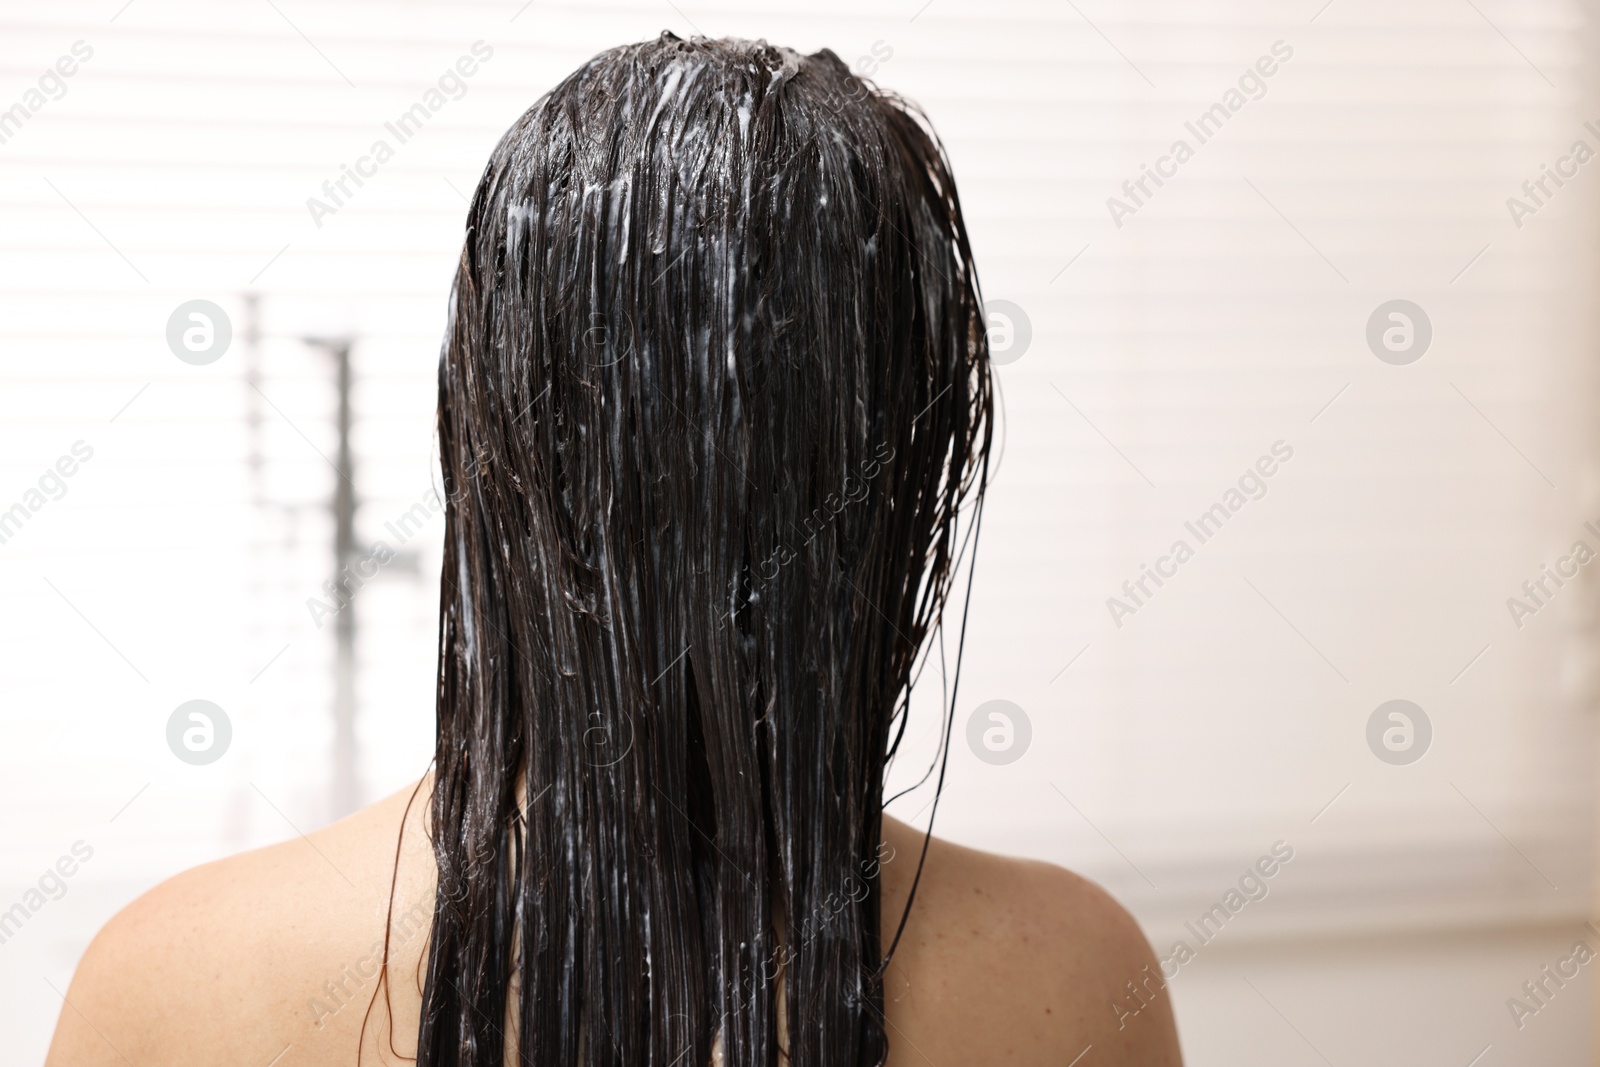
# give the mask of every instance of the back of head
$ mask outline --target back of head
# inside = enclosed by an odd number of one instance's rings
[[[954,186],[939,144],[916,108],[858,81],[831,51],[804,56],[759,42],[662,37],[600,54],[539,100],[499,142],[473,200],[440,371],[439,437],[447,504],[435,792],[431,816],[439,878],[418,1064],[654,1065],[777,1064],[780,1026],[794,1067],[879,1064],[885,1054],[881,977],[889,935],[880,937],[877,868],[884,768],[904,728],[909,690],[925,640],[937,629],[963,543],[957,517],[982,495],[991,431],[991,387],[979,292]]]

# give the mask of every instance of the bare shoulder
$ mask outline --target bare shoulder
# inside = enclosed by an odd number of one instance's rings
[[[409,788],[315,833],[194,868],[163,882],[123,909],[100,931],[80,961],[60,1016],[45,1067],[124,1067],[128,1063],[159,1063],[176,1067],[222,1062],[299,1064],[352,1063],[378,982],[387,932],[392,993],[371,1014],[364,1051],[379,1063],[398,1060],[373,1028],[386,1029],[385,1004],[392,1000],[398,1051],[414,1052],[415,995],[408,996],[426,938],[432,897],[431,864],[403,863],[391,910],[389,893],[403,818],[407,827],[404,850],[427,849],[417,809],[406,817]]]
[[[120,1067],[128,1063],[191,1067],[222,1062],[304,1067],[361,1062],[395,1064],[415,1054],[421,972],[434,893],[434,870],[422,824],[423,792],[407,813],[408,789],[314,834],[195,868],[166,881],[124,909],[95,937],[68,990],[46,1067]],[[1155,960],[1135,921],[1097,885],[1052,865],[988,854],[935,839],[885,988],[893,1067],[915,1063],[936,1049],[938,1062],[996,1062],[1063,1067],[1092,1045],[1096,1064],[1174,1067],[1179,1061],[1171,1013],[1164,996],[1131,1020],[1119,1019],[1114,1005]],[[884,937],[892,937],[916,868],[923,836],[887,820],[882,861]],[[379,972],[388,938],[387,989]],[[402,844],[396,879],[396,841]]]
[[[1096,1065],[1176,1067],[1180,1059],[1170,1004],[1165,992],[1135,1018],[1119,1017],[1116,1005],[1127,997],[1127,985],[1158,964],[1136,920],[1097,884],[1054,865],[977,851],[933,838],[903,939],[889,970],[886,999],[892,1025],[890,1040],[921,1046],[923,1039],[940,1047],[953,1062],[1009,1062],[1063,1067],[1092,1046]],[[894,854],[884,865],[884,943],[893,937],[922,845],[922,833],[886,820],[885,838]],[[896,1064],[918,1062],[915,1055],[893,1059]]]

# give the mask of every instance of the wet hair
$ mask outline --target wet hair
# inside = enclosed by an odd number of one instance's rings
[[[885,770],[905,731],[913,680],[943,639],[943,611],[980,515],[992,433],[992,385],[979,287],[947,157],[917,107],[859,79],[828,49],[806,56],[759,41],[683,39],[667,34],[597,55],[535,103],[498,143],[472,201],[439,371],[438,435],[446,503],[435,778],[429,822],[439,872],[417,1055],[419,1065],[683,1065],[779,1063],[781,1013],[788,1061],[796,1067],[882,1064],[887,1053],[881,978],[896,941],[881,934],[878,868]],[[941,782],[954,694],[947,683],[937,766]]]

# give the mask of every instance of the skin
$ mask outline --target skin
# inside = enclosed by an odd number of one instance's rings
[[[193,868],[152,889],[115,916],[89,945],[68,991],[45,1067],[214,1067],[218,1062],[260,1067],[327,1067],[366,1064],[397,1064],[414,1055],[427,922],[432,913],[435,867],[423,826],[428,777],[421,782],[308,836]],[[885,978],[891,1067],[1009,1064],[1018,1067],[1177,1067],[1180,1057],[1167,993],[1119,1027],[1113,1003],[1155,958],[1134,920],[1099,887],[1056,866],[969,850],[934,838],[905,934]],[[885,937],[893,937],[924,840],[919,832],[886,817],[882,884]],[[374,947],[384,936],[392,878],[394,897],[388,984],[381,989]],[[346,993],[330,994],[328,982],[343,982]],[[396,839],[404,827],[396,871]]]

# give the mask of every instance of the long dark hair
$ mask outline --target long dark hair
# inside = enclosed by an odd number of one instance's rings
[[[667,34],[600,54],[543,96],[498,143],[472,201],[439,374],[438,430],[446,505],[435,784],[429,818],[439,877],[423,997],[419,1065],[708,1065],[776,1065],[781,1012],[794,1067],[872,1066],[885,1060],[878,868],[885,768],[904,733],[911,687],[941,615],[981,506],[993,425],[985,320],[964,224],[945,153],[919,109],[856,78],[831,50],[805,56],[758,41],[683,39]]]

